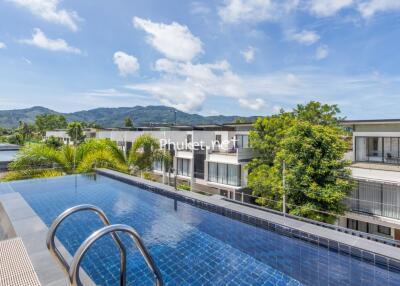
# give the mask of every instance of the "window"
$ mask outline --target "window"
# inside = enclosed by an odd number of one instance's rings
[[[153,170],[162,171],[163,171],[163,165],[164,165],[162,160],[157,160],[153,162]]]
[[[385,226],[379,225],[378,226],[378,230],[377,228],[378,233],[386,235],[389,235],[390,237],[391,233],[391,228]]]
[[[210,162],[208,164],[208,181],[229,185],[236,186],[240,186],[240,165],[236,165],[220,163]]]
[[[218,174],[218,164],[216,163],[212,163],[210,162],[208,166],[208,180],[212,182],[217,182]]]
[[[233,185],[237,186],[240,185],[240,166],[234,165],[227,165],[228,169],[227,184],[229,185]]]
[[[380,138],[374,137],[373,140],[373,151],[378,151],[379,139]]]
[[[373,224],[348,218],[347,221],[347,228],[359,231],[376,235],[386,236],[390,236],[391,234],[391,228],[385,226]]]
[[[236,148],[249,148],[248,135],[236,135]]]
[[[183,176],[190,176],[189,168],[190,164],[190,160],[189,159],[177,158],[177,174]]]
[[[218,178],[217,182],[221,184],[227,184],[227,164],[222,164],[218,163]]]
[[[216,141],[216,145],[220,145],[222,142],[222,135],[216,135],[215,140]]]
[[[355,230],[357,230],[357,220],[351,219],[348,218],[347,221],[347,228]]]

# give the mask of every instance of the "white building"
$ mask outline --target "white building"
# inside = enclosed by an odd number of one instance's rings
[[[353,148],[348,157],[354,162],[351,167],[353,179],[355,179],[356,185],[351,196],[347,201],[350,211],[346,214],[346,218],[341,220],[341,225],[357,230],[389,237],[400,240],[400,124],[400,120],[356,120],[352,121],[346,121],[342,124],[353,131]]]
[[[57,130],[47,131],[46,130],[46,134],[45,138],[46,140],[50,138],[51,137],[59,138],[59,140],[63,142],[65,144],[73,144],[73,143],[70,137],[67,133],[67,130],[65,129],[55,129]],[[95,138],[96,136],[96,129],[88,128],[89,129],[84,129],[84,132],[85,138]]]
[[[193,189],[226,195],[232,198],[234,197],[236,190],[243,189],[247,184],[247,170],[245,167],[246,163],[253,157],[253,151],[248,144],[248,133],[252,124],[227,124],[225,125],[208,125],[186,126],[158,127],[139,128],[136,130],[125,130],[117,129],[99,130],[96,134],[96,138],[108,138],[116,142],[122,149],[128,153],[134,140],[142,134],[148,134],[160,140],[161,145],[166,148],[170,144],[174,152],[174,162],[173,166],[174,172],[178,179],[188,181]],[[154,167],[154,173],[161,175],[165,178],[166,173],[161,162],[155,162]]]

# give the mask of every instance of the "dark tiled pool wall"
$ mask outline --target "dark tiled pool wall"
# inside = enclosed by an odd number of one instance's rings
[[[391,240],[375,235],[342,227],[334,225],[316,221],[309,219],[288,214],[286,214],[286,217],[296,220],[305,222],[321,227],[333,230],[351,235],[357,237],[359,237],[385,244],[391,246],[396,247],[400,247],[400,243],[394,240]],[[224,198],[226,201],[241,205],[247,206],[251,208],[260,210],[266,212],[275,214],[283,217],[283,213],[278,211],[259,206],[241,202],[232,199]]]
[[[165,196],[191,205],[209,211],[258,227],[284,235],[293,238],[302,240],[306,242],[315,244],[321,247],[327,248],[331,251],[338,252],[345,255],[349,255],[357,259],[371,263],[378,267],[395,271],[400,273],[400,261],[349,245],[308,233],[279,224],[245,214],[223,207],[204,202],[191,198],[186,197],[177,193],[173,193],[158,187],[136,181],[132,178],[123,178],[123,177],[98,170],[97,172],[102,175],[127,183],[155,193],[161,194]],[[400,251],[398,248],[393,248],[394,251]]]

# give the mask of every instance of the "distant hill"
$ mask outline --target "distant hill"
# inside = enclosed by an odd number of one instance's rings
[[[62,114],[66,117],[68,121],[76,121],[94,122],[104,127],[123,127],[125,118],[130,117],[133,121],[135,126],[146,125],[152,123],[156,124],[163,123],[174,123],[174,114],[176,110],[177,124],[186,124],[190,125],[203,124],[221,124],[233,122],[239,118],[247,122],[254,121],[257,117],[255,116],[251,117],[229,116],[220,115],[216,116],[203,116],[196,114],[189,114],[167,106],[140,106],[130,107],[108,108],[98,108],[85,111],[81,111],[70,113],[60,113],[41,106],[36,106],[31,108],[12,110],[0,110],[0,127],[10,128],[18,126],[19,121],[30,123],[34,122],[36,116],[40,114]]]

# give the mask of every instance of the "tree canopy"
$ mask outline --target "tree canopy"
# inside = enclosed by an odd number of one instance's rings
[[[76,145],[80,142],[84,140],[85,137],[82,124],[80,122],[76,121],[69,123],[67,129],[67,133],[71,139],[74,143],[74,145]]]
[[[53,114],[39,114],[41,115],[37,115],[35,121],[35,125],[37,126],[39,133],[40,131],[42,135],[44,135],[46,131],[58,129],[62,129],[66,128],[68,124],[66,119],[63,115]]]
[[[129,163],[134,165],[141,171],[145,171],[151,169],[153,162],[157,160],[156,155],[157,155],[156,151],[160,149],[160,145],[157,139],[147,134],[143,134],[138,137],[133,143],[129,155],[129,160],[128,158]]]
[[[9,166],[11,170],[4,179],[7,180],[12,180],[29,177],[43,177],[75,173],[90,172],[97,168],[105,167],[114,169],[125,172],[128,171],[128,165],[123,151],[119,149],[115,142],[108,139],[90,139],[76,146],[64,145],[58,148],[55,148],[44,143],[33,143],[25,145],[18,153],[16,158]]]
[[[130,128],[134,126],[132,119],[130,117],[127,117],[124,119],[124,123],[125,127],[130,127]]]
[[[306,105],[299,105],[291,112],[282,112],[277,115],[258,119],[250,133],[250,144],[260,155],[249,163],[249,170],[248,185],[253,190],[253,194],[259,197],[257,203],[278,209],[282,209],[282,198],[285,191],[287,201],[287,208],[289,213],[327,222],[333,222],[336,214],[342,214],[345,208],[342,202],[352,188],[349,178],[349,171],[345,168],[350,163],[343,159],[348,146],[343,138],[344,131],[338,125],[340,120],[337,115],[340,111],[336,105],[328,105],[315,102],[311,102]],[[283,174],[286,180],[285,189],[283,187]],[[283,161],[287,167],[283,171]]]

